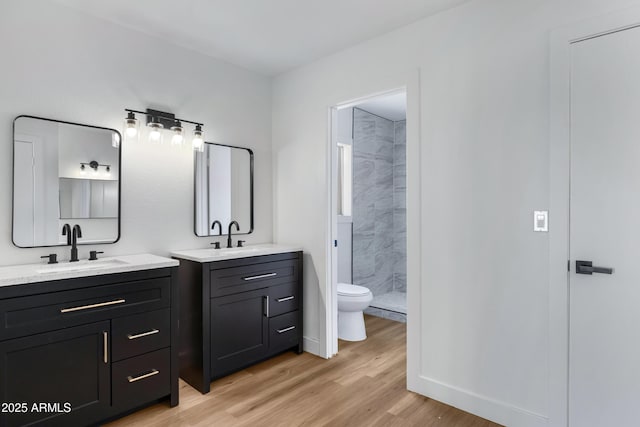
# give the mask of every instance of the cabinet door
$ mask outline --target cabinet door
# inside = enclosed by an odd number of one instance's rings
[[[268,349],[268,330],[267,303],[268,289],[259,289],[259,290],[247,292],[211,299],[211,371],[212,377],[219,377],[244,367],[266,356]]]
[[[90,424],[105,416],[110,406],[110,361],[108,355],[108,341],[110,322],[106,321],[0,342],[0,402],[7,404],[26,404],[27,413],[0,413],[0,426],[16,426],[40,422],[44,425],[77,425]]]

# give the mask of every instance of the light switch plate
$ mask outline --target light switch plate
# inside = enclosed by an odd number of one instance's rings
[[[548,211],[534,211],[534,232],[548,232]]]

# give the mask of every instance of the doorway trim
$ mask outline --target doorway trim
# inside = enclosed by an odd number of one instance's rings
[[[569,273],[567,263],[569,259],[570,223],[570,192],[571,102],[571,46],[575,43],[640,26],[640,7],[634,7],[576,23],[553,31],[551,35],[550,64],[551,69],[550,92],[550,199],[549,268],[549,425],[553,427],[569,426],[568,412],[569,392]]]
[[[376,92],[372,90],[366,95],[332,103],[328,109],[329,136],[327,140],[327,194],[327,224],[328,235],[326,250],[326,280],[326,340],[327,358],[338,353],[337,316],[337,251],[333,244],[337,237],[337,178],[337,148],[334,143],[337,135],[337,109],[351,107],[369,99],[402,91],[406,92],[407,100],[406,156],[407,168],[406,188],[407,194],[407,326],[407,388],[415,391],[420,377],[421,322],[420,308],[421,292],[421,274],[420,261],[421,257],[420,226],[421,210],[420,139],[420,69],[416,68],[407,74],[396,84],[387,85],[387,89]]]

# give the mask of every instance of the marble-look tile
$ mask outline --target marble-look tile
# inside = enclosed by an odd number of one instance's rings
[[[387,191],[391,192],[393,189],[393,175],[394,167],[393,162],[391,158],[375,158],[375,185],[377,186],[376,191]]]
[[[368,187],[375,183],[376,179],[375,158],[371,155],[357,151],[353,155],[353,185],[354,191],[364,191]]]
[[[401,292],[406,292],[406,274],[395,272],[394,273],[394,291]],[[406,266],[406,260],[403,260],[403,261]]]
[[[376,250],[381,251],[393,247],[394,224],[393,211],[392,209],[376,209],[375,212],[376,221],[374,225],[374,231],[376,238]]]
[[[404,144],[395,144],[393,150],[393,160],[394,166],[401,165],[406,165],[406,145]]]
[[[354,284],[364,286],[374,277],[376,272],[375,257],[373,246],[374,243],[373,238],[366,238],[354,234],[353,243],[353,257],[352,255],[353,270],[352,274],[353,276]]]
[[[353,207],[352,215],[353,217],[353,231],[354,235],[368,235],[368,237],[373,238],[375,230],[375,204],[372,203],[368,205],[358,204]]]
[[[393,208],[396,209],[406,209],[406,191],[402,191],[394,190],[393,197]]]
[[[393,216],[394,228],[394,243],[393,248],[394,270],[394,291],[406,292],[406,121],[399,121],[394,123],[394,148],[393,152],[394,160],[394,168],[393,175],[394,187],[393,191],[394,197],[394,212]]]
[[[375,154],[377,149],[376,142],[376,117],[362,110],[354,109],[353,126],[353,141],[354,149],[361,153]]]
[[[375,128],[375,135],[377,140],[387,142],[393,144],[394,142],[394,122],[377,116],[376,115]]]
[[[376,144],[376,158],[384,159],[392,163],[393,161],[393,155],[394,145],[393,140],[390,141],[382,139],[377,139]]]
[[[394,190],[406,190],[406,165],[396,165],[393,169]]]
[[[394,122],[394,143],[397,144],[405,144],[406,142],[406,120],[404,120],[400,121]]]
[[[397,208],[393,210],[393,224],[394,234],[406,233],[406,208]]]
[[[405,136],[404,123],[395,123],[355,108],[354,113],[354,133],[353,222],[353,283],[369,287],[374,295],[386,294],[394,290],[396,278],[401,282],[406,273],[406,248],[401,248],[398,239],[405,239],[404,234],[400,237],[396,236],[400,228],[403,234],[406,227],[404,218],[398,216],[406,214],[405,177]]]

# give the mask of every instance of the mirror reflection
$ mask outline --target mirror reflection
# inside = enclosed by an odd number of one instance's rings
[[[70,178],[60,178],[60,211],[61,219],[118,218],[118,182],[113,180],[80,179]]]
[[[206,142],[203,152],[195,152],[195,235],[202,237],[221,234],[218,226],[212,231],[212,224],[218,220],[222,225],[222,234],[226,234],[231,221],[237,221],[240,227],[239,231],[233,230],[233,234],[247,234],[253,232],[253,153],[250,149]]]
[[[33,247],[66,245],[66,237],[60,233],[65,223],[81,225],[83,238],[77,240],[79,244],[113,243],[119,239],[120,183],[120,134],[115,130],[27,116],[20,116],[14,120],[14,174],[13,197],[13,243],[19,247]]]

